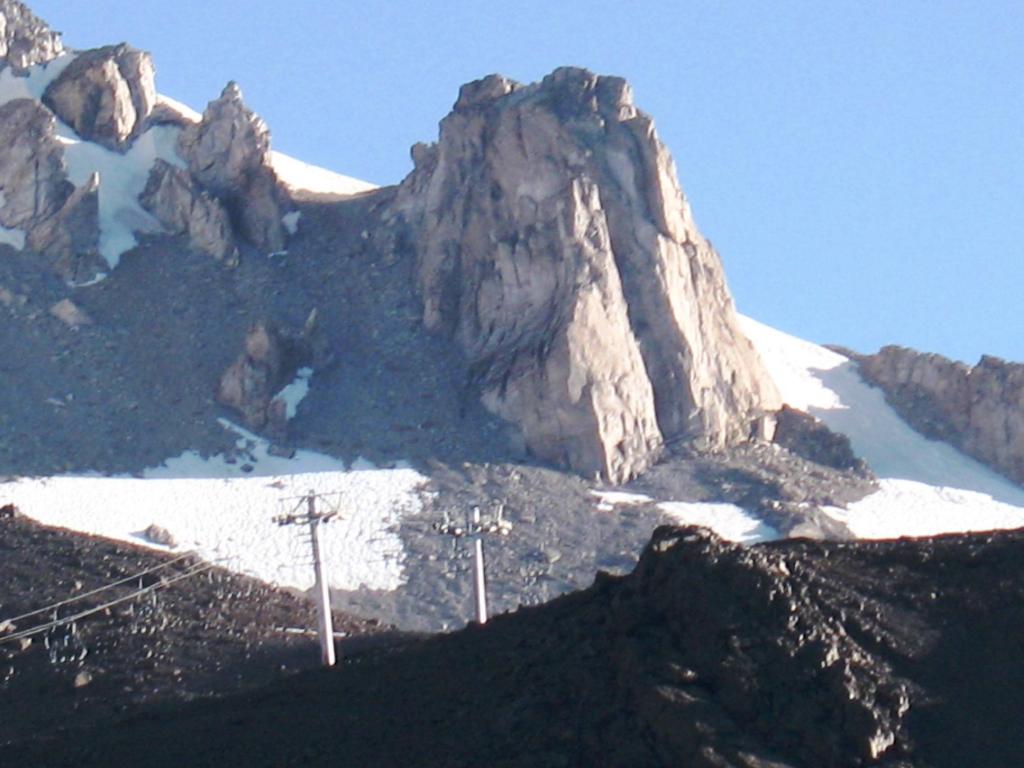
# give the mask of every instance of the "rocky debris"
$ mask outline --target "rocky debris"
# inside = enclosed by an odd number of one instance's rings
[[[126,763],[150,767],[194,764],[199,756],[210,765],[408,765],[410,754],[423,766],[694,766],[698,768],[818,768],[989,768],[1017,764],[1024,701],[1018,681],[1024,667],[1018,647],[1024,616],[1024,579],[1018,567],[1024,544],[1022,532],[883,542],[785,541],[749,548],[727,545],[697,528],[663,528],[656,532],[633,574],[620,579],[600,574],[591,588],[537,608],[497,617],[480,627],[350,659],[338,672],[303,676],[243,695],[115,721],[46,744],[28,740],[10,747],[11,759],[41,755],[83,767]],[[308,728],[311,711],[320,726]]]
[[[219,98],[209,103],[200,122],[183,128],[179,141],[179,152],[186,161],[190,172],[202,187],[222,202],[229,213],[234,229],[249,242],[267,253],[280,251],[285,247],[286,237],[282,217],[284,213],[284,196],[270,161],[270,135],[266,124],[244,104],[240,88],[230,81]]]
[[[64,166],[63,149],[56,136],[54,115],[32,99],[16,99],[0,106],[0,192],[0,222],[4,227],[30,230],[60,210],[73,191],[75,187],[68,181]]]
[[[822,421],[803,411],[784,405],[777,415],[774,437],[774,442],[802,457],[815,463],[841,470],[851,470],[868,478],[874,475],[864,460],[857,457],[847,436],[830,430]]]
[[[497,75],[464,86],[452,113],[442,121],[438,144],[414,148],[415,169],[401,185],[394,210],[416,252],[426,327],[455,337],[469,358],[488,408],[519,426],[533,455],[617,483],[643,472],[660,454],[664,443],[688,442],[715,449],[752,437],[764,412],[779,406],[776,389],[738,326],[718,255],[698,232],[677,181],[674,164],[655,133],[652,120],[636,108],[626,82],[567,67],[527,88]]]
[[[294,378],[296,371],[308,361],[309,347],[305,339],[288,336],[274,326],[264,322],[258,322],[249,329],[244,342],[244,350],[233,364],[222,374],[217,390],[217,401],[240,412],[249,426],[258,430],[268,426],[272,434],[280,435],[286,426],[284,403],[274,396]]]
[[[228,213],[218,199],[203,190],[187,171],[174,166],[161,159],[157,159],[151,171],[146,186],[140,197],[141,205],[156,217],[165,229],[172,234],[187,236],[192,247],[230,265],[237,264],[238,254]]]
[[[156,102],[155,71],[149,54],[122,44],[81,52],[47,88],[43,95],[43,103],[82,137],[113,150],[124,152],[145,128],[147,119]]]
[[[14,519],[18,517],[18,508],[12,503],[8,503],[0,506],[0,519]],[[0,631],[5,631],[1,626]]]
[[[874,355],[847,354],[855,361],[863,378],[884,391],[886,399],[907,423],[926,437],[947,442],[968,455],[986,464],[1019,484],[1024,485],[1024,364],[1007,362],[993,356],[983,356],[974,367],[934,354],[928,354],[897,346],[886,346]]]
[[[88,314],[69,299],[65,298],[50,307],[49,314],[62,322],[69,327],[75,329],[85,325],[90,325],[94,322]]]
[[[34,15],[24,4],[15,0],[0,0],[0,58],[17,73],[21,74],[30,67],[37,64],[44,64],[60,56],[64,51],[59,33],[52,31],[47,24]]]

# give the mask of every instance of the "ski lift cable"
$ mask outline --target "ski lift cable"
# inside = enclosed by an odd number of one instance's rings
[[[114,587],[121,585],[157,571],[195,555],[195,552],[189,552],[161,564],[95,589],[32,611],[4,620],[0,620],[0,626],[7,622],[15,623],[21,620],[40,614],[49,612],[68,604],[76,602]]]
[[[216,567],[216,562],[198,564],[170,578],[139,589],[133,592],[100,605],[69,616],[53,620],[24,630],[0,637],[0,644],[39,634],[66,624],[72,623],[88,616],[119,604],[172,585],[177,582]]]

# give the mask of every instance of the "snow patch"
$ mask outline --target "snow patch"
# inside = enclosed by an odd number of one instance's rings
[[[282,216],[282,223],[289,235],[295,235],[298,230],[298,226],[301,215],[301,211],[292,211]]]
[[[845,524],[857,538],[880,539],[937,535],[947,533],[1009,529],[1024,527],[1024,508],[1000,502],[985,494],[953,488],[932,486],[913,481],[887,479],[880,482],[880,490],[845,509],[825,508],[825,512]]]
[[[201,121],[202,115],[184,103],[162,94],[158,94],[156,103],[177,113],[179,116],[188,121],[197,123]]]
[[[298,406],[309,392],[310,380],[313,374],[313,369],[309,367],[303,367],[297,371],[295,379],[275,395],[274,399],[284,400],[286,407],[286,418],[290,420],[296,415]]]
[[[633,505],[651,502],[652,500],[649,496],[642,494],[619,491],[591,490],[590,493],[599,499],[598,509],[601,511],[611,511],[616,505]]]
[[[5,486],[5,498],[15,503],[24,514],[40,522],[160,549],[140,533],[154,525],[166,530],[182,550],[192,550],[208,561],[221,560],[227,568],[282,586],[307,589],[313,584],[308,550],[298,529],[276,525],[273,516],[291,511],[297,498],[308,492],[339,494],[341,517],[322,529],[330,585],[336,589],[395,589],[403,583],[404,548],[396,530],[403,515],[418,512],[421,504],[416,489],[426,479],[409,469],[385,470],[311,473],[278,476],[217,479],[161,479],[62,477],[17,480]]]
[[[376,185],[308,164],[276,151],[271,151],[271,163],[280,181],[293,191],[302,191],[317,194],[349,196],[377,189]]]
[[[42,523],[166,550],[143,534],[153,525],[166,530],[180,550],[193,550],[201,557],[273,584],[305,590],[312,586],[308,546],[304,544],[301,531],[273,523],[274,516],[289,512],[311,490],[337,500],[342,517],[322,529],[330,586],[344,590],[366,589],[393,590],[404,584],[405,549],[396,531],[404,515],[415,515],[423,509],[420,488],[428,479],[404,465],[382,470],[362,459],[348,468],[339,460],[309,451],[298,451],[292,460],[270,455],[268,442],[224,420],[223,425],[237,433],[240,455],[232,465],[225,456],[205,458],[191,451],[144,472],[143,478],[80,476],[18,479],[3,485],[4,499],[17,505],[24,514]]]
[[[57,78],[76,58],[78,54],[64,54],[46,64],[36,65],[29,67],[25,76],[19,76],[13,73],[11,68],[7,67],[0,71],[0,105],[19,98],[27,98],[40,101],[44,92],[51,82]]]
[[[718,503],[663,502],[658,504],[658,508],[671,518],[676,525],[693,525],[707,528],[723,539],[742,544],[750,544],[779,539],[781,535],[777,531],[741,508],[732,504]]]
[[[100,252],[111,269],[115,268],[122,254],[137,245],[135,232],[160,232],[161,227],[158,221],[141,206],[138,199],[144,189],[153,165],[158,158],[178,167],[185,167],[176,150],[179,127],[164,125],[154,126],[138,137],[124,155],[79,138],[73,130],[62,123],[58,123],[58,138],[64,144],[65,156],[69,179],[77,186],[83,185],[95,171],[99,173]]]
[[[7,228],[0,225],[0,244],[5,244],[10,246],[19,251],[24,249],[26,236],[25,231],[17,228]]]

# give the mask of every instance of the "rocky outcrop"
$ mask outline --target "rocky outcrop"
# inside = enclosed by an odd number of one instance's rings
[[[217,391],[217,401],[240,412],[248,426],[257,429],[268,428],[270,432],[280,436],[285,430],[286,415],[283,402],[273,397],[294,378],[297,370],[308,361],[309,353],[305,340],[289,337],[268,323],[258,322],[251,327],[245,339],[243,352],[221,377]]]
[[[17,99],[0,106],[0,224],[7,228],[30,229],[60,210],[74,189],[65,172],[62,147],[55,135],[55,121],[51,113],[31,99]]]
[[[80,282],[90,280],[107,266],[99,254],[99,177],[95,174],[78,190],[68,180],[64,165],[63,150],[55,135],[55,120],[50,112],[31,99],[17,99],[0,107],[0,224],[26,233],[25,243],[31,250],[44,255],[56,272],[69,281]]]
[[[984,356],[974,367],[934,354],[927,354],[896,346],[886,346],[874,355],[851,354],[865,380],[883,390],[890,405],[915,429],[927,437],[946,442],[1024,486],[1024,364],[1006,362],[996,357]]]
[[[48,255],[53,261],[53,269],[67,281],[74,283],[87,282],[109,267],[99,252],[99,187],[100,181],[98,173],[93,173],[84,185],[76,189],[54,215],[38,224],[28,232],[27,243],[31,249]]]
[[[873,476],[867,464],[854,453],[850,439],[844,434],[833,432],[822,421],[803,411],[784,405],[776,416],[776,424],[773,441],[804,459],[839,470],[850,470],[864,477]]]
[[[219,201],[203,190],[186,170],[175,167],[163,160],[158,159],[155,163],[140,199],[142,206],[156,217],[167,231],[174,234],[187,236],[193,248],[230,264],[237,264],[238,252],[228,214]]]
[[[200,185],[223,203],[229,214],[235,231],[254,245],[266,252],[282,250],[287,237],[282,223],[283,207],[282,193],[270,161],[270,138],[266,124],[244,104],[239,87],[232,81],[225,88],[220,97],[208,104],[200,123],[184,127],[179,140],[179,152],[186,161],[190,172]]]
[[[43,102],[62,120],[73,128],[81,137],[117,151],[125,151],[146,126],[146,121],[156,102],[155,71],[149,54],[122,44],[83,52],[48,86],[43,96]]]
[[[567,67],[526,88],[497,75],[464,86],[452,113],[442,121],[438,144],[414,147],[415,168],[399,190],[393,213],[410,228],[409,241],[415,245],[426,327],[455,336],[471,362],[488,408],[520,426],[529,449],[537,456],[617,483],[640,473],[656,459],[665,443],[687,442],[711,449],[747,439],[764,410],[779,407],[776,389],[738,326],[718,255],[698,231],[677,182],[673,161],[656,135],[651,119],[635,108],[626,82]]]
[[[33,65],[46,63],[60,56],[64,51],[59,33],[52,31],[43,21],[38,18],[22,3],[15,0],[0,0],[0,58],[17,73],[21,73]]]

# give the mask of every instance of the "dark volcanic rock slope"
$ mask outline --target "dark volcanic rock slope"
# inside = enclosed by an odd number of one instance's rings
[[[622,580],[602,576],[591,589],[465,631],[392,651],[355,657],[337,671],[306,675],[262,692],[104,726],[56,743],[14,746],[4,754],[16,764],[102,765],[281,766],[674,766],[760,768],[837,768],[841,766],[992,768],[1017,764],[1020,747],[1019,723],[1024,711],[1021,629],[1024,625],[1024,579],[1016,565],[1024,552],[1024,534],[957,536],[930,540],[847,544],[791,541],[746,549],[723,544],[697,529],[659,529],[635,572]]]
[[[196,558],[175,556],[0,516],[0,709],[0,744],[36,738],[41,733],[85,727],[148,703],[188,700],[253,688],[319,662],[315,637],[285,633],[283,629],[315,627],[315,611],[309,602],[251,579],[202,565]],[[167,585],[43,634],[12,640],[14,634],[130,596],[136,589]],[[376,631],[376,624],[337,615],[336,630],[356,634]],[[56,609],[9,622],[4,621],[70,598],[74,601]],[[181,576],[197,566],[203,569],[187,579]],[[22,765],[57,765],[47,760]],[[88,594],[118,581],[118,586]]]

